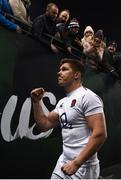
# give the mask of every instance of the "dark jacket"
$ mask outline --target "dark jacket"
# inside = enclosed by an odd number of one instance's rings
[[[54,34],[55,36],[56,28],[56,22],[52,21],[46,14],[42,14],[44,15],[41,15],[34,19],[32,27],[32,33],[35,38],[38,39],[43,42],[46,43],[46,42],[44,35],[43,37],[44,33],[46,33],[53,36]]]
[[[107,49],[106,50],[105,48],[103,53],[102,60],[100,57],[98,53],[95,49],[96,48],[92,48],[88,53],[87,56],[88,54],[88,67],[90,67],[99,71],[101,71],[109,73],[116,79],[119,79],[119,76],[117,72],[116,72],[114,67],[113,67],[111,63],[112,59],[111,55],[110,54]]]
[[[90,49],[90,50],[87,54],[89,58],[89,65],[90,67],[94,67],[96,69],[101,69],[105,71],[109,71],[114,70],[114,69],[110,62],[112,58],[107,50],[105,48],[104,50],[102,60],[100,57],[98,53],[95,48],[94,48]]]
[[[80,39],[80,35],[77,33],[78,34],[73,34],[73,33],[68,30],[70,29],[64,28],[62,32],[61,30],[61,36],[62,40],[64,43],[66,48],[73,46],[80,49],[81,48],[76,41],[78,39]]]

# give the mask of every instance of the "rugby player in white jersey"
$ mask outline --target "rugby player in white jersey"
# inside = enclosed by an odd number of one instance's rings
[[[99,162],[97,155],[98,151],[103,144],[107,137],[105,118],[103,110],[103,104],[100,98],[93,92],[87,88],[82,85],[83,78],[84,72],[84,68],[80,61],[71,59],[65,59],[67,58],[61,60],[60,67],[58,74],[58,84],[64,88],[67,94],[67,96],[60,100],[57,104],[54,110],[45,115],[42,109],[40,101],[42,99],[44,92],[44,88],[37,88],[31,91],[31,97],[33,102],[34,116],[36,122],[40,127],[41,131],[46,131],[50,129],[55,127],[59,122],[61,123],[62,131],[63,147],[63,151],[58,160],[55,168],[52,174],[51,179],[97,179],[99,175],[100,171]]]

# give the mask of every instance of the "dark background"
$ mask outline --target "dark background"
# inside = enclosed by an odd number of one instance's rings
[[[71,13],[71,18],[75,17],[76,18],[79,20],[80,24],[80,33],[83,37],[83,32],[85,28],[87,25],[91,25],[94,29],[95,33],[98,29],[103,29],[105,38],[107,43],[110,40],[116,40],[118,44],[118,49],[116,50],[120,51],[121,47],[121,35],[120,37],[121,29],[121,25],[120,16],[121,18],[120,12],[121,10],[120,1],[116,0],[108,1],[110,0],[94,1],[96,0],[91,1],[87,0],[83,1],[79,0],[73,1],[75,0],[32,0],[32,5],[30,9],[31,18],[32,20],[37,16],[45,12],[46,5],[51,2],[53,2],[57,4],[61,12],[62,9],[69,9]]]
[[[13,119],[12,128],[15,123],[15,131],[19,118],[19,113],[21,109],[21,105],[29,94],[31,89],[37,86],[43,86],[49,91],[54,93],[59,100],[63,94],[62,90],[57,87],[56,76],[59,61],[61,57],[66,56],[63,54],[58,54],[58,56],[49,51],[49,49],[26,36],[13,33],[0,27],[0,111],[2,112],[9,98],[14,94],[19,97],[18,107],[16,115]],[[3,138],[0,131],[0,143],[1,147],[0,152],[0,178],[19,178],[35,179],[46,178],[50,178],[51,173],[62,150],[61,147],[61,136],[57,135],[60,132],[55,131],[53,135],[48,138],[35,140],[32,140],[25,137],[21,138],[19,137],[15,140],[7,143]],[[91,1],[58,0],[54,1],[44,0],[33,0],[30,12],[32,21],[37,16],[45,12],[46,5],[50,2],[55,2],[61,10],[66,8],[71,10],[72,17],[76,17],[80,22],[80,32],[83,37],[83,31],[87,25],[91,25],[95,31],[101,28],[104,30],[104,34],[107,39],[114,39],[118,41],[120,47],[121,42],[120,35],[121,30],[120,11],[120,7],[117,2],[99,1],[95,2]],[[110,80],[105,74],[101,73],[102,74],[94,74],[93,76],[87,75],[86,85],[102,97],[104,102],[108,133],[108,138],[106,142],[99,152],[99,156],[101,167],[101,169],[106,168],[121,162],[121,113],[120,109],[121,105],[121,87],[119,83],[115,82],[110,82]],[[113,175],[114,178],[121,178],[121,176],[115,176],[115,173],[106,171],[107,174],[103,177],[109,177]],[[33,124],[33,118],[31,118],[32,122]]]

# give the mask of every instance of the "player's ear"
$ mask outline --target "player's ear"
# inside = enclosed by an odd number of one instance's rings
[[[75,79],[78,79],[80,76],[80,72],[75,72]]]

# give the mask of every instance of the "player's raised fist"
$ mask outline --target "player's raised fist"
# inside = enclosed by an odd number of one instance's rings
[[[45,90],[42,88],[35,88],[37,89],[33,89],[30,94],[33,101],[34,102],[39,102],[42,98],[44,94]]]

